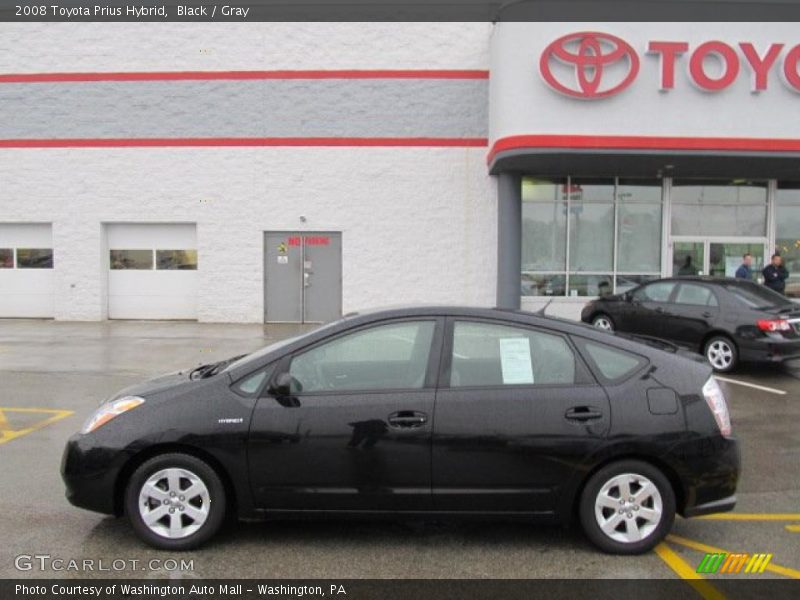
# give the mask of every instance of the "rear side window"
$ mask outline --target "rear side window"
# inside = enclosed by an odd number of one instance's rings
[[[667,302],[675,286],[675,282],[668,281],[649,284],[639,289],[634,292],[634,298],[639,301]]]
[[[714,307],[718,306],[717,300],[714,294],[708,287],[696,284],[689,284],[685,283],[680,285],[675,300],[676,304],[683,304],[701,306],[707,306]]]
[[[605,345],[586,341],[584,347],[592,361],[605,379],[612,381],[618,380],[629,376],[643,364],[643,359],[638,356],[619,349],[610,347]]]
[[[451,387],[573,384],[576,380],[576,359],[573,351],[564,338],[558,335],[517,327],[485,323],[455,322],[450,382]]]

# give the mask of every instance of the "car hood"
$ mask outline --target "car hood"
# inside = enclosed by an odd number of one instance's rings
[[[114,395],[113,399],[128,396],[138,396],[146,398],[160,392],[173,388],[190,381],[188,371],[180,371],[162,375],[143,382],[125,388]]]

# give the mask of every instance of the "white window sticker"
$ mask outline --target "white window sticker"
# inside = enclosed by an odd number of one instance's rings
[[[516,337],[514,338],[500,338],[499,343],[500,347],[502,375],[504,384],[533,384],[534,380],[529,341],[526,337]]]

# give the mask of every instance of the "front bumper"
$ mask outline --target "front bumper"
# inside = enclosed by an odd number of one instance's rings
[[[91,435],[76,434],[69,439],[65,448],[61,464],[61,475],[66,487],[66,496],[69,502],[75,506],[85,509],[106,514],[115,514],[119,512],[115,497],[115,484],[122,468],[126,461],[127,455],[118,449],[107,448],[98,445]]]
[[[736,495],[731,496],[714,501],[684,509],[683,516],[687,518],[717,513],[728,512],[733,510],[737,501]]]

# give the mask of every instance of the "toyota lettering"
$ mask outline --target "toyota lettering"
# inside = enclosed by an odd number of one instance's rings
[[[683,69],[689,82],[703,92],[715,93],[727,89],[746,72],[751,80],[750,88],[753,93],[767,91],[775,70],[787,89],[800,93],[800,44],[792,46],[777,41],[761,49],[751,42],[728,43],[717,40],[706,41],[692,48],[688,42],[652,40],[643,49],[645,54],[657,60],[659,88],[664,93],[676,88],[679,68]],[[614,35],[598,32],[577,32],[560,37],[549,44],[540,55],[539,68],[543,80],[553,90],[573,98],[594,100],[613,96],[625,90],[636,80],[640,70],[640,55],[628,42]]]

